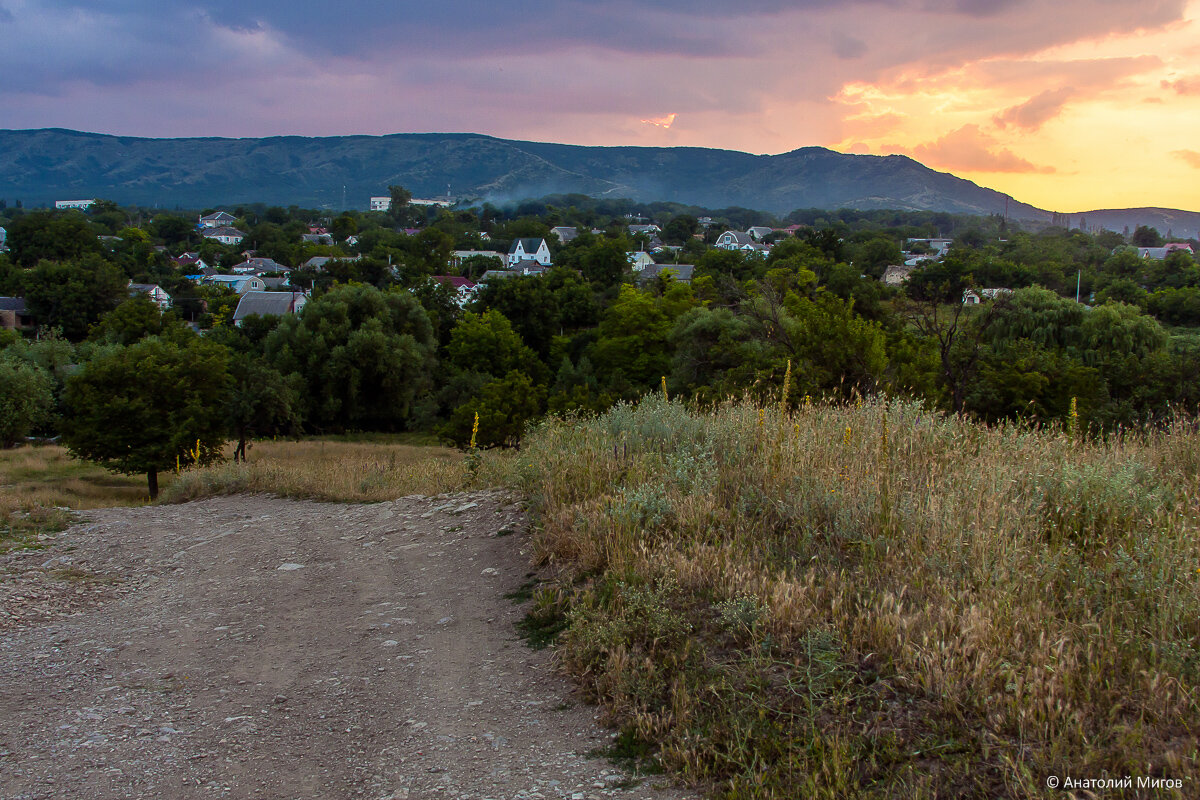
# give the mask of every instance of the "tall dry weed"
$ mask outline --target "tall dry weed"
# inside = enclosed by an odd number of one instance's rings
[[[794,411],[734,402],[703,413],[656,395],[593,419],[547,419],[526,439],[518,474],[542,518],[537,553],[566,571],[564,659],[622,721],[661,747],[661,757],[688,777],[712,784],[727,797],[788,797],[801,785],[807,796],[1044,796],[1047,775],[1168,775],[1200,787],[1200,494],[1195,481],[1198,437],[1191,421],[1099,442],[1015,425],[987,428],[907,402],[878,399],[849,405],[806,403]]]

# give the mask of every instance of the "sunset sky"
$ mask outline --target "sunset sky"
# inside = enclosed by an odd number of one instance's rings
[[[1200,211],[1200,0],[1060,0],[1054,3],[1025,0],[643,0],[527,0],[523,2],[368,0],[209,0],[0,0],[0,128],[59,127],[136,136],[235,136],[479,132],[502,137],[596,145],[685,145],[777,153],[815,144],[854,153],[902,153],[1046,209],[1065,211],[1154,205]]]

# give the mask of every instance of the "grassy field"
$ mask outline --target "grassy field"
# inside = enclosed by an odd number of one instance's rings
[[[63,447],[46,445],[0,450],[0,552],[15,546],[25,546],[35,541],[37,534],[61,529],[71,521],[70,510],[139,504],[147,501],[145,478],[116,475],[94,465],[72,459]]]
[[[496,470],[505,458],[499,454],[484,454],[473,471],[459,451],[437,445],[427,437],[377,434],[327,437],[298,441],[262,441],[251,444],[248,464],[226,463],[177,475],[162,473],[160,502],[180,502],[207,496],[243,492],[265,492],[288,497],[345,502],[367,502],[391,499],[408,494],[434,494],[468,488],[487,476],[494,484]],[[72,459],[63,447],[47,445],[0,450],[0,550],[30,544],[39,533],[58,530],[71,521],[71,511],[148,503],[145,476],[116,475],[92,464]]]
[[[793,413],[733,404],[706,414],[652,397],[591,420],[548,420],[527,438],[517,471],[540,519],[536,551],[562,578],[538,591],[534,622],[566,628],[559,638],[560,658],[619,726],[632,749],[655,750],[662,765],[726,798],[924,798],[1063,797],[1045,786],[1049,776],[1181,779],[1182,789],[1140,792],[1147,797],[1200,797],[1200,434],[1182,422],[1162,432],[1088,444],[1066,433],[984,427],[898,402],[806,406]]]
[[[1095,794],[1163,798],[1200,796],[1200,434],[1193,422],[1096,443],[1066,432],[984,427],[899,402],[804,406],[790,413],[738,403],[703,412],[652,397],[596,418],[549,419],[533,430],[518,453],[472,456],[404,438],[368,437],[256,443],[246,465],[229,463],[164,479],[163,503],[240,491],[355,503],[505,484],[527,493],[536,516],[535,554],[553,578],[536,589],[527,632],[556,638],[561,662],[622,731],[612,754],[647,768],[665,767],[722,798],[1060,798],[1068,795],[1045,788],[1048,777],[1181,780],[1181,788]],[[10,543],[63,523],[59,509],[145,502],[143,479],[119,477],[70,460],[59,447],[0,451],[0,526],[8,525]]]
[[[432,444],[414,444],[388,437],[347,437],[299,441],[258,441],[250,451],[248,464],[229,463],[183,473],[161,493],[162,502],[180,502],[205,496],[246,492],[265,492],[287,497],[342,502],[376,502],[413,494],[435,494],[461,490],[473,485],[473,476],[461,452]],[[489,455],[485,463],[490,464],[498,457]]]

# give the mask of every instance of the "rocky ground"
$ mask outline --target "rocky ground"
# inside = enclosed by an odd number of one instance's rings
[[[253,496],[221,497],[182,505],[88,511],[82,523],[46,539],[44,548],[0,556],[0,798],[369,798],[375,800],[415,798],[686,798],[692,793],[662,786],[663,778],[632,776],[596,754],[612,736],[596,724],[595,709],[577,703],[546,651],[529,650],[513,628],[525,610],[505,596],[527,582],[530,571],[523,512],[502,493],[475,493],[365,505],[322,504]]]

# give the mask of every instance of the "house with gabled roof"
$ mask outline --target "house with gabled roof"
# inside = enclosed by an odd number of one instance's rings
[[[246,237],[245,233],[235,228],[226,226],[206,228],[200,232],[203,238],[216,240],[226,245],[236,245],[241,243]]]
[[[647,253],[643,251],[633,253],[626,253],[627,260],[631,268],[635,272],[640,272],[655,263],[652,257]]]
[[[265,257],[248,257],[246,260],[232,267],[232,272],[236,274],[250,274],[259,275],[276,273],[285,275],[291,272],[291,268]]]
[[[450,286],[456,291],[456,302],[461,307],[474,300],[476,294],[478,289],[478,285],[463,277],[442,275],[433,275],[430,279],[437,283]]]
[[[577,227],[571,226],[559,226],[551,229],[551,233],[557,235],[560,243],[564,245],[578,237],[578,231]]]
[[[232,226],[236,222],[236,218],[227,212],[223,211],[219,211],[208,215],[199,216],[198,227],[208,229]]]
[[[251,291],[243,294],[233,315],[234,325],[240,327],[243,320],[251,315],[266,316],[281,316],[293,313],[299,313],[308,301],[307,296],[301,292],[283,292]]]
[[[761,241],[767,236],[775,232],[774,228],[767,226],[751,226],[745,231],[749,236],[756,241]]]
[[[200,272],[209,268],[208,264],[204,262],[198,252],[185,252],[179,256],[171,257],[171,261],[179,268],[196,272]]]
[[[684,283],[690,284],[694,275],[695,266],[688,264],[651,264],[644,269],[636,276],[639,284],[647,284],[662,276]]]
[[[223,286],[243,295],[252,291],[264,291],[266,287],[262,278],[251,275],[212,275],[203,277],[200,282],[205,285]]]
[[[508,254],[507,263],[510,268],[521,268],[523,272],[525,268],[521,266],[522,262],[534,262],[541,267],[549,267],[551,263],[551,254],[544,238],[520,238],[513,241]]]
[[[339,256],[314,256],[307,260],[303,265],[304,268],[311,269],[318,271],[323,271],[330,262],[354,262],[359,260],[363,257],[359,255],[349,256]]]
[[[134,296],[138,294],[146,294],[158,308],[160,312],[164,312],[170,308],[172,304],[171,296],[157,284],[146,284],[130,282],[128,286],[130,297]]]
[[[34,320],[28,312],[24,297],[0,297],[0,329],[15,330],[28,330],[34,328]]]
[[[754,239],[747,233],[729,230],[722,233],[713,246],[719,249],[730,250],[740,250],[749,245],[755,245]]]

